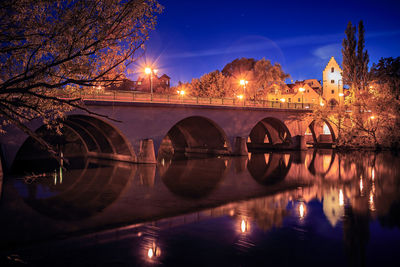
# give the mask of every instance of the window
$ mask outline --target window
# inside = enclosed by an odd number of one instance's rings
[[[138,81],[137,84],[140,85],[143,83],[140,81]]]
[[[332,67],[331,70],[332,74],[334,71],[334,67]]]
[[[288,98],[288,102],[291,102],[291,98]]]
[[[331,93],[334,94],[335,92],[335,90],[332,90]]]
[[[332,85],[334,82],[335,84],[335,80],[331,80]]]
[[[307,93],[309,93],[309,89],[307,89]]]
[[[301,98],[298,98],[298,102],[301,102]]]

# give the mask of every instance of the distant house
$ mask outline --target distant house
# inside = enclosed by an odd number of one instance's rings
[[[171,79],[168,75],[164,74],[160,77],[159,77],[155,74],[153,74],[152,79],[152,81],[150,76],[139,77],[136,82],[135,85],[134,90],[146,92],[150,92],[151,90],[151,82],[152,82],[153,90],[154,93],[164,93],[169,91],[170,87],[170,79]]]
[[[271,94],[268,96],[268,100],[277,102],[279,101],[289,103],[295,103],[299,104],[304,103],[319,104],[321,101],[321,96],[319,92],[321,85],[317,86],[319,83],[315,80],[318,83],[314,83],[303,81],[297,81],[293,84],[288,84],[284,87],[282,91],[275,94]],[[305,91],[300,90],[301,87]]]
[[[342,75],[342,71],[339,65],[333,57],[331,58],[323,71],[323,84],[316,79],[309,79],[302,81],[297,81],[291,84],[287,84],[281,91],[276,90],[268,95],[268,100],[278,102],[278,101],[290,103],[325,104],[331,105],[331,106],[340,104],[341,101],[344,101]],[[305,89],[303,91],[299,90],[301,88]]]
[[[150,92],[151,90],[150,83],[150,79],[149,75],[144,77],[139,77],[136,82],[129,79],[125,79],[120,83],[117,85],[110,86],[105,89],[107,90],[111,90],[130,91],[134,90],[135,91]],[[157,77],[157,75],[153,75],[153,81],[152,79],[153,87],[153,92],[156,93],[167,93],[170,88],[170,79],[171,79],[168,75],[164,74],[160,77]]]

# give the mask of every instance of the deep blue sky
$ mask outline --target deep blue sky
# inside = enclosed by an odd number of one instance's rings
[[[294,81],[311,78],[322,79],[322,70],[332,55],[341,63],[341,43],[344,37],[344,31],[349,21],[356,25],[361,20],[365,21],[366,47],[369,52],[371,62],[377,62],[381,57],[400,56],[400,0],[328,1],[290,1],[280,0],[274,1],[250,0],[244,1],[230,0],[158,0],[165,8],[163,13],[159,15],[158,24],[146,46],[146,57],[139,60],[141,65],[146,61],[171,77],[173,86],[179,81],[187,81],[217,69],[221,70],[226,64],[239,57],[265,58],[281,64],[285,72],[289,73]]]

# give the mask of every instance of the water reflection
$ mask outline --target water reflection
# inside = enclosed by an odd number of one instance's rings
[[[259,183],[263,185],[269,185],[277,183],[283,180],[286,176],[291,166],[292,158],[290,154],[278,153],[264,153],[266,154],[258,153],[252,153],[249,161],[247,165],[248,170],[254,179]]]
[[[46,165],[40,164],[36,165],[34,169],[26,170],[29,173],[40,173],[25,176],[21,179],[16,179],[14,185],[19,191],[25,202],[35,210],[47,216],[61,220],[80,220],[100,212],[116,200],[136,171],[136,166],[132,166],[122,163],[116,164],[109,161],[81,158],[71,158],[66,168],[58,167],[53,171]],[[37,177],[33,180],[27,181],[26,177]]]
[[[343,240],[348,265],[361,266],[365,263],[367,248],[374,230],[388,227],[400,229],[400,159],[388,153],[357,152],[349,153],[336,153],[332,150],[310,151],[303,152],[252,154],[246,157],[189,158],[184,155],[161,159],[157,165],[140,165],[83,159],[72,159],[65,169],[52,165],[48,168],[40,169],[40,164],[31,164],[31,169],[22,169],[15,179],[9,179],[4,188],[4,202],[0,208],[2,236],[1,246],[6,247],[10,240],[16,243],[26,240],[32,241],[35,233],[40,237],[51,228],[52,235],[74,233],[78,231],[113,226],[130,225],[134,223],[145,223],[135,235],[115,234],[115,243],[132,236],[139,240],[131,250],[136,251],[142,262],[161,264],[175,262],[179,250],[184,242],[175,238],[194,236],[208,245],[214,242],[228,251],[232,247],[239,251],[238,255],[256,254],[266,246],[274,234],[282,249],[297,249],[297,238],[306,243],[313,239],[338,247],[338,240]],[[13,221],[29,221],[26,230],[11,226]],[[218,229],[214,220],[223,218],[222,228]],[[205,247],[206,253],[218,257]],[[382,238],[381,243],[388,242]]]
[[[228,160],[220,157],[216,158],[193,158],[189,160],[183,155],[179,155],[179,156],[159,166],[160,175],[163,182],[172,193],[182,197],[191,199],[202,198],[212,193],[212,192],[226,175],[228,167]]]

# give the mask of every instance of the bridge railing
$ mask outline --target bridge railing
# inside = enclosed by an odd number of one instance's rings
[[[312,109],[316,104],[308,103],[296,103],[276,101],[260,100],[243,100],[236,98],[222,98],[202,97],[198,97],[183,95],[153,94],[145,92],[129,91],[98,91],[100,92],[88,93],[81,92],[80,96],[83,100],[96,101],[106,101],[129,102],[154,103],[188,104],[195,105],[229,106],[240,107],[272,108],[283,109]],[[68,93],[60,93],[59,97],[68,98]]]

